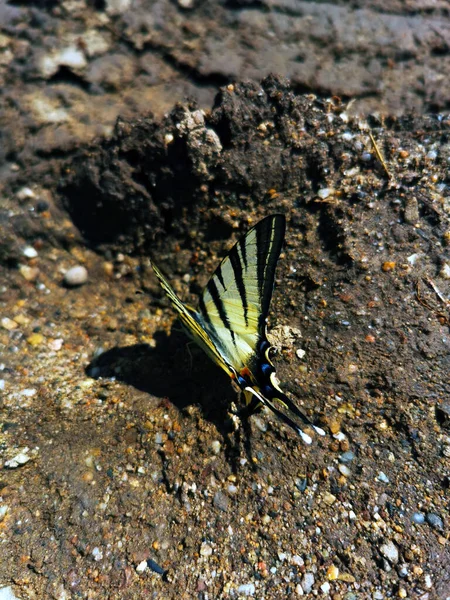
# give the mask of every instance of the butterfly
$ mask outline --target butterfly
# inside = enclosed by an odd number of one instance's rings
[[[247,414],[252,415],[264,405],[299,434],[305,443],[310,444],[313,439],[299,427],[296,419],[310,426],[320,435],[325,435],[324,431],[312,423],[282,391],[271,360],[276,350],[268,341],[266,331],[268,314],[273,290],[275,271],[285,236],[286,223],[284,215],[274,214],[262,219],[239,240],[217,268],[200,297],[197,310],[182,302],[157,266],[151,261],[152,267],[162,287],[175,309],[186,332],[218,366],[222,368],[244,393]]]

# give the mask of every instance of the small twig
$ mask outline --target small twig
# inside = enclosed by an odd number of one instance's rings
[[[425,276],[425,280],[433,290],[444,305],[449,306],[450,306],[450,301],[446,299],[435,283],[429,278]]]
[[[369,136],[377,157],[383,168],[389,180],[392,179],[392,176],[388,169],[387,165],[381,153],[371,132],[369,130]]]
[[[420,296],[420,282],[421,281],[417,280],[416,285],[416,297],[420,304],[426,308],[435,315],[442,325],[450,325],[450,317],[442,312],[437,310],[433,307],[426,301]],[[433,290],[441,301],[448,307],[450,303],[441,293],[432,281],[432,280],[428,278],[423,278]]]

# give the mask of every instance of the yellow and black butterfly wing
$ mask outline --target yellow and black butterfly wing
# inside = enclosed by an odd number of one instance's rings
[[[272,294],[276,266],[282,247],[285,231],[285,219],[283,215],[276,214],[265,218],[247,232],[245,236],[239,240],[219,266],[208,283],[200,300],[198,310],[199,320],[207,333],[221,353],[233,366],[238,373],[243,369],[252,367],[258,355],[258,344],[265,336],[266,320]]]
[[[197,313],[184,304],[177,295],[167,280],[155,264],[151,261],[151,265],[162,287],[178,314],[182,324],[189,335],[210,357],[217,364],[226,371],[230,377],[234,377],[234,373],[231,366],[226,362],[217,348],[204,328],[199,322]]]

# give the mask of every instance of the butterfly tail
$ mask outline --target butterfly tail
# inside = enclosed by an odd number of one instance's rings
[[[279,397],[269,400],[251,387],[247,387],[245,390],[255,396],[261,404],[268,407],[279,419],[298,433],[304,442],[308,445],[312,443],[312,438],[299,427],[298,423],[289,416],[280,410],[274,403],[274,401],[278,401],[291,413],[307,425],[308,425],[319,435],[324,436],[326,431],[314,425],[308,417],[302,413],[288,397],[283,392],[278,392]]]

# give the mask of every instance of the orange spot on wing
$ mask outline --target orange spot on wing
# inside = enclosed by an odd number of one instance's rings
[[[243,376],[243,377],[251,375],[251,374],[250,370],[246,367],[244,367],[240,372],[241,376]]]

